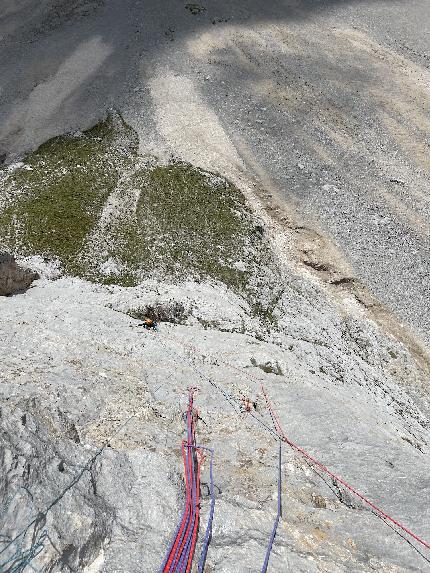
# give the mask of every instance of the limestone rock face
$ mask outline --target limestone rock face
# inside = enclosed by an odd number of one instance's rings
[[[39,276],[36,272],[20,267],[15,261],[14,257],[7,253],[0,253],[0,296],[6,296],[16,294],[24,291],[28,289],[34,280],[38,280]]]
[[[415,363],[402,343],[383,333],[376,323],[368,319],[361,308],[352,306],[348,316],[340,315],[337,307],[318,286],[285,269],[277,330],[264,332],[243,300],[222,285],[201,282],[165,283],[149,280],[136,287],[94,284],[75,277],[45,278],[45,270],[40,266],[40,284],[20,297],[0,297],[0,506],[1,510],[0,571],[7,572],[5,562],[22,563],[26,551],[42,549],[31,562],[36,571],[55,573],[157,573],[173,537],[186,499],[181,444],[185,432],[183,415],[190,386],[199,388],[194,401],[200,415],[196,428],[198,442],[214,448],[215,515],[212,539],[207,556],[206,573],[247,573],[260,570],[276,513],[278,442],[265,426],[272,423],[261,392],[262,383],[274,405],[287,436],[427,541],[430,537],[430,483],[428,475],[430,401],[427,374]],[[348,492],[311,469],[306,460],[285,445],[282,454],[282,516],[269,565],[269,573],[414,573],[427,570],[422,556]],[[199,539],[201,543],[209,511],[209,459],[201,467],[202,492]],[[140,315],[157,308],[159,323],[156,332],[144,329]],[[253,416],[244,410],[242,396],[255,403]],[[185,309],[179,323],[172,309]]]

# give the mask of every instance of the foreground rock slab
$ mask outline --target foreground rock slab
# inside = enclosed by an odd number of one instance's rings
[[[0,362],[2,366],[0,438],[0,498],[3,538],[11,540],[24,531],[18,540],[26,551],[40,538],[45,547],[33,564],[53,572],[108,573],[157,572],[176,528],[184,500],[184,481],[180,446],[184,430],[183,414],[189,386],[199,387],[196,399],[200,418],[196,429],[199,443],[215,449],[214,475],[216,490],[214,529],[206,567],[212,573],[246,573],[257,570],[264,556],[276,511],[277,441],[241,405],[241,396],[255,403],[254,417],[271,424],[259,386],[265,385],[289,437],[426,540],[430,535],[430,513],[423,500],[428,500],[429,402],[427,378],[412,361],[403,345],[382,332],[357,309],[345,317],[315,284],[286,271],[277,331],[264,332],[242,299],[217,283],[164,284],[149,280],[134,288],[93,284],[78,278],[46,279],[43,267],[29,260],[28,266],[38,268],[43,279],[20,297],[0,298]],[[289,570],[306,573],[386,572],[400,573],[424,571],[427,561],[394,531],[330,481],[325,483],[293,450],[283,448],[282,518],[270,563],[271,573]],[[137,315],[151,307],[172,307],[173,303],[185,309],[182,322],[161,321],[157,331],[146,331]],[[205,525],[210,503],[207,485],[202,486],[201,520]],[[0,565],[22,549],[13,542],[1,556]],[[202,483],[209,484],[209,461],[202,466]],[[45,519],[27,526],[39,514]],[[221,390],[234,398],[231,404]]]

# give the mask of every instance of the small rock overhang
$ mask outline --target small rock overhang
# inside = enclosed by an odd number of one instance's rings
[[[4,252],[0,252],[0,296],[9,296],[25,292],[31,285],[34,281],[40,278],[37,273],[19,266],[12,255]]]

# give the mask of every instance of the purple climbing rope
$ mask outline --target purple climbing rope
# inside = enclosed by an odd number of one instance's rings
[[[213,474],[213,468],[214,450],[210,448],[206,448],[202,446],[197,446],[201,449],[204,449],[210,451],[210,489],[211,503],[205,535],[203,542],[202,547],[201,553],[198,565],[198,573],[203,573],[207,555],[209,544],[211,539],[213,518],[214,517],[215,501],[214,485]]]
[[[261,572],[262,573],[266,573],[271,553],[274,540],[276,535],[277,529],[280,519],[282,515],[282,505],[281,501],[282,489],[282,440],[279,440],[278,474],[278,491],[277,510],[277,514],[272,531],[268,546],[266,552],[265,558]]]

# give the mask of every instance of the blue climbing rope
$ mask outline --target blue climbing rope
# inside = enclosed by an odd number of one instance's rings
[[[61,492],[49,504],[44,510],[40,512],[13,538],[6,543],[0,550],[0,559],[6,559],[2,562],[0,561],[0,573],[22,573],[28,565],[36,571],[31,563],[43,550],[46,539],[50,539],[45,529],[37,535],[35,533],[36,528],[41,521],[45,519],[50,510],[61,501],[68,491],[70,491],[80,480],[86,471],[91,472],[93,466],[98,458],[104,451],[114,437],[118,435],[137,414],[133,414],[122,424],[117,429],[107,440],[104,445],[97,449],[94,454]],[[23,549],[25,538],[32,527],[33,529],[33,537],[31,545],[28,549]],[[13,554],[8,556],[15,546],[16,548]]]

